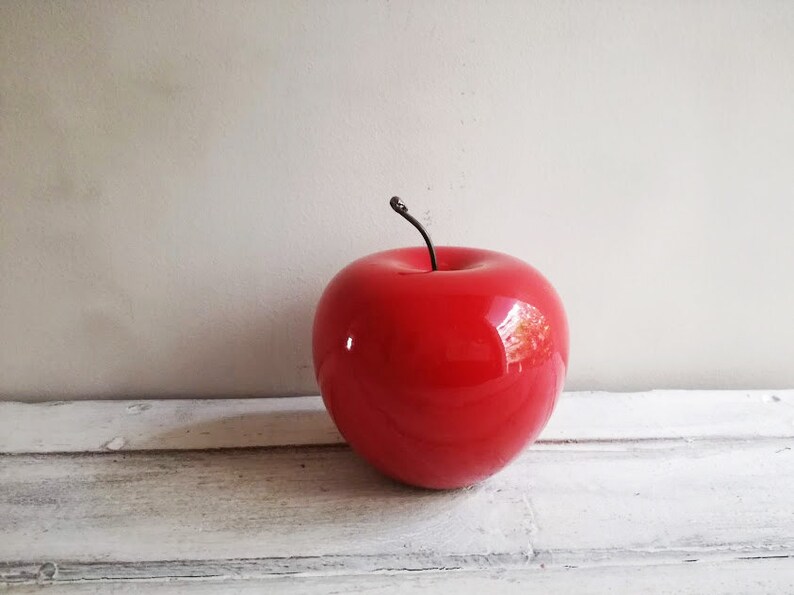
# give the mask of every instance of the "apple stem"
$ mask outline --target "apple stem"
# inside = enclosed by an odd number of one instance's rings
[[[412,224],[421,234],[427,246],[429,252],[432,269],[434,271],[438,270],[435,251],[433,244],[427,232],[420,222],[408,213],[408,208],[399,197],[395,196],[390,199],[390,205],[392,209]]]

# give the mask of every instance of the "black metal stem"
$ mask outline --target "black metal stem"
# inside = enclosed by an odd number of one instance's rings
[[[432,270],[438,271],[435,250],[431,240],[427,232],[418,220],[408,213],[408,208],[399,197],[395,196],[390,199],[390,205],[392,209],[408,221],[419,231],[427,245],[429,251]]]

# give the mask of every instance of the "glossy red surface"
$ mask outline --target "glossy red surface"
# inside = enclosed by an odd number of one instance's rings
[[[356,452],[385,474],[406,483],[429,488],[456,488],[476,483],[502,468],[541,431],[551,414],[564,381],[568,358],[568,329],[562,305],[554,289],[539,272],[522,261],[500,253],[470,248],[437,247],[439,271],[430,271],[427,249],[418,247],[387,251],[367,256],[347,266],[329,283],[318,305],[314,324],[313,347],[315,369],[324,402],[341,433]]]

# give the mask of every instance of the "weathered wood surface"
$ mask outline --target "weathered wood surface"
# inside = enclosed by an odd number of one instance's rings
[[[275,399],[108,401],[59,401],[39,403],[0,402],[0,453],[86,452],[179,449],[200,449],[340,443],[341,439],[328,416],[319,397],[288,397]],[[542,441],[631,439],[697,437],[788,437],[794,433],[794,390],[780,391],[654,391],[643,393],[578,392],[564,394],[542,436]]]
[[[347,595],[364,592],[368,595],[420,594],[492,595],[602,595],[606,593],[688,595],[736,594],[759,593],[782,595],[791,593],[794,582],[794,566],[790,559],[765,558],[758,560],[702,561],[695,563],[604,566],[583,568],[554,568],[521,570],[441,571],[406,573],[357,574],[236,580],[221,579],[156,581],[152,582],[122,581],[93,581],[16,586],[14,593],[35,593],[73,595],[90,595],[146,593],[155,595],[174,594],[216,595],[220,593],[250,594],[275,593],[286,595]]]
[[[230,592],[339,593],[455,592],[794,593],[794,391],[759,393],[654,392],[643,395],[567,395],[544,439],[497,476],[473,488],[451,492],[422,491],[401,486],[379,476],[342,445],[216,450],[5,454],[0,457],[0,582],[23,593],[38,590],[69,593],[129,592]],[[287,408],[267,432],[285,437],[290,418]],[[150,411],[173,402],[153,402]],[[137,435],[157,435],[140,426]]]

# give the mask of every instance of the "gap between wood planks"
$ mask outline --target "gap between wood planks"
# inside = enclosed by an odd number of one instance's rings
[[[442,571],[388,574],[328,575],[313,577],[274,577],[259,579],[184,579],[112,581],[86,581],[66,583],[45,583],[15,586],[14,593],[55,592],[66,595],[147,593],[158,594],[188,593],[192,595],[235,593],[280,593],[284,595],[320,595],[365,592],[371,595],[446,593],[454,592],[458,595],[481,595],[485,593],[498,593],[502,595],[526,595],[530,593],[575,593],[579,595],[601,595],[606,592],[633,595],[637,593],[666,593],[681,595],[769,593],[776,594],[792,592],[790,564],[787,560],[767,559],[763,561],[745,561],[629,567],[601,567],[585,569],[549,569],[537,572],[494,570],[473,572],[463,571]]]
[[[575,563],[553,563],[554,555],[565,557],[565,552],[537,552],[530,560],[523,556],[502,554],[453,556],[418,555],[411,559],[386,555],[305,557],[246,559],[142,561],[137,562],[119,561],[86,562],[64,561],[56,563],[8,562],[0,564],[0,578],[8,584],[25,584],[55,581],[61,584],[91,581],[137,581],[183,579],[205,580],[220,579],[242,580],[289,577],[349,576],[382,574],[457,572],[478,572],[497,569],[504,571],[522,571],[528,575],[549,570],[670,566],[683,563],[724,564],[751,561],[794,560],[794,553],[787,554],[761,553],[750,555],[748,551],[703,552],[699,558],[685,558],[692,552],[614,551],[590,551],[591,559]],[[575,552],[580,557],[584,552]]]

